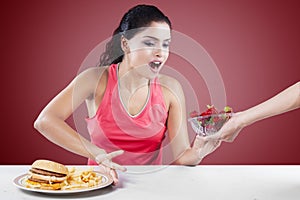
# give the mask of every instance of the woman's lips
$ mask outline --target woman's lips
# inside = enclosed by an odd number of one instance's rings
[[[149,63],[150,68],[152,72],[157,73],[159,72],[160,67],[162,63],[163,62],[157,61],[153,61]]]

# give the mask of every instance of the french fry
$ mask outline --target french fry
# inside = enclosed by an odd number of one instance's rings
[[[67,180],[63,182],[61,190],[69,190],[78,189],[89,188],[94,187],[102,183],[103,179],[103,177],[101,176],[97,176],[96,172],[93,171],[93,168],[90,168],[86,170],[80,170],[73,167],[71,168],[69,168],[69,174]]]

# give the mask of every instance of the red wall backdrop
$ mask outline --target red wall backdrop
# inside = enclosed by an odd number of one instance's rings
[[[37,0],[19,1],[13,0],[1,5],[1,67],[2,73],[0,81],[2,86],[1,97],[1,133],[2,139],[0,164],[29,164],[38,158],[46,158],[56,160],[68,164],[86,164],[86,159],[68,152],[49,142],[33,128],[33,122],[41,110],[48,102],[54,96],[74,78],[82,62],[89,52],[98,44],[109,37],[124,13],[131,7],[141,2],[137,1],[124,1],[68,0]],[[300,7],[297,1],[247,1],[232,0],[226,1],[147,1],[143,2],[156,5],[172,20],[174,30],[184,33],[202,45],[213,59],[220,71],[225,85],[227,97],[227,103],[237,110],[242,110],[264,101],[300,79],[300,61],[299,56],[300,36]],[[256,123],[244,129],[233,143],[224,143],[219,149],[204,160],[202,164],[300,164],[300,128],[299,123],[300,111],[297,110]],[[199,82],[199,86],[194,87],[204,107],[209,99],[200,89],[203,83]],[[188,79],[194,79],[191,73]],[[71,117],[70,123],[74,123]]]

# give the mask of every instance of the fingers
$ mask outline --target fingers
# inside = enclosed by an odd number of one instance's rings
[[[213,145],[221,143],[221,139],[219,134],[213,134],[215,135],[206,136],[204,139],[205,143],[206,143],[215,144]]]
[[[110,175],[113,180],[113,185],[117,185],[119,182],[118,175],[116,171],[115,170],[105,166],[106,165],[101,164],[99,165],[100,167],[100,171],[103,173]]]
[[[107,159],[111,159],[124,153],[124,151],[122,150],[117,150],[119,151],[115,151],[107,154]]]
[[[197,135],[194,141],[193,148],[202,148],[207,145],[214,146],[218,146],[221,142],[220,138],[219,137],[214,135],[210,136],[206,136],[204,137]]]
[[[222,134],[220,131],[212,135],[210,135],[205,137],[206,141],[211,140],[220,140],[222,138]]]
[[[221,144],[221,140],[219,140],[219,137],[213,136],[207,136],[203,137],[199,136],[200,137],[196,137],[195,142],[193,147],[197,149],[198,149],[200,158],[202,159],[209,154],[215,151]]]
[[[116,185],[119,183],[118,175],[117,174],[115,170],[110,170],[109,174],[110,174],[113,179],[113,184]]]
[[[103,165],[112,169],[119,170],[125,172],[127,169],[125,167],[113,162],[110,160],[105,160],[102,162],[100,163],[103,164]]]
[[[119,151],[115,151],[107,154],[101,154],[97,155],[95,159],[97,163],[101,163],[106,160],[110,160],[115,157],[119,155],[123,154],[124,151],[122,150],[117,150]]]
[[[122,150],[117,150],[119,151],[115,151],[107,154],[100,154],[96,156],[96,162],[99,163],[103,162],[103,161],[108,159],[111,160],[111,159],[124,153],[124,151]]]
[[[97,155],[95,159],[98,164],[100,164],[100,163],[112,169],[114,169],[122,171],[126,171],[126,168],[111,161],[111,159],[124,153],[124,151],[122,150],[117,150],[119,151],[115,151],[107,154],[101,154]]]
[[[193,147],[196,148],[200,148],[204,146],[205,142],[205,138],[201,136],[197,135],[194,141]]]
[[[215,140],[214,146],[214,150],[218,148],[221,144],[222,141],[218,140],[216,142]]]

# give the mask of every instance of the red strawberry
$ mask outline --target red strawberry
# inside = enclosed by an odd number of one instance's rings
[[[216,117],[213,118],[213,122],[215,123],[219,121],[220,119],[220,118],[216,116]]]
[[[211,105],[207,105],[207,107],[208,109],[204,112],[199,115],[201,116],[205,116],[213,114],[217,114],[218,112],[214,106],[213,105],[209,106]]]
[[[199,113],[196,111],[191,111],[193,112],[189,112],[191,113],[189,114],[191,118],[193,118],[199,116]]]

